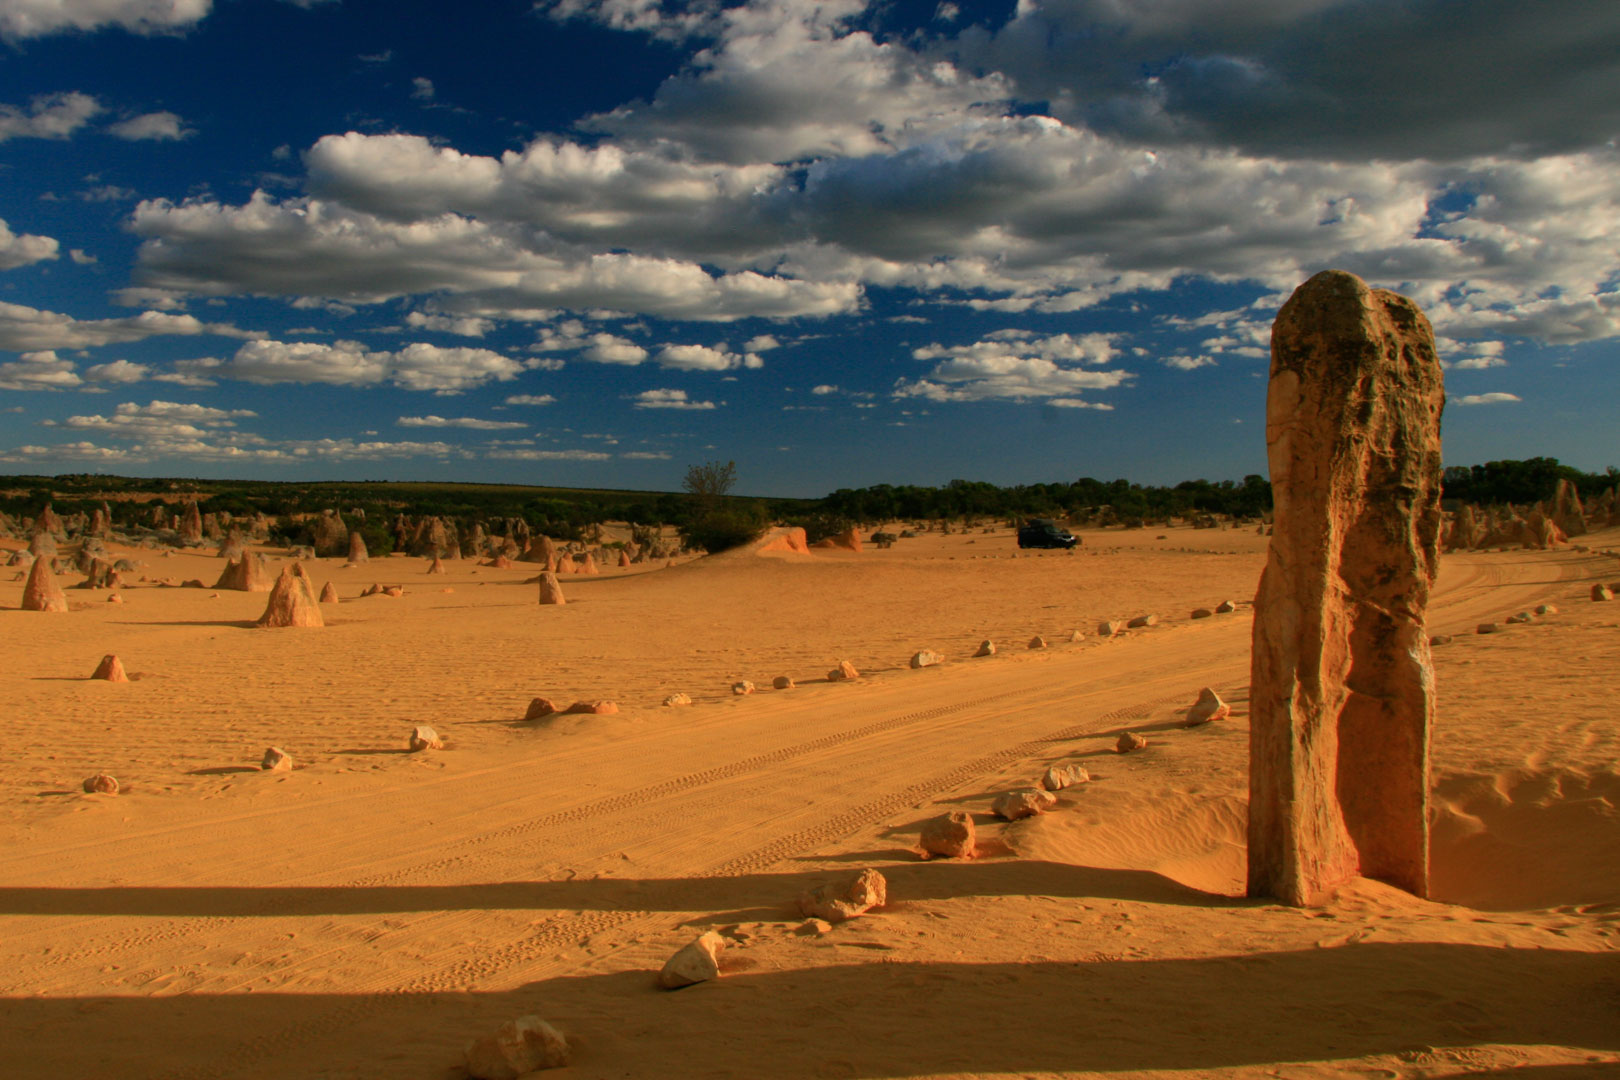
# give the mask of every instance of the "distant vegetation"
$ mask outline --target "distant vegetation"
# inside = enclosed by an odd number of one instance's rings
[[[61,514],[93,510],[104,498],[113,501],[115,522],[133,519],[130,502],[198,500],[203,511],[276,515],[275,539],[296,542],[303,518],[329,508],[365,511],[363,530],[368,547],[379,554],[389,548],[388,525],[397,515],[446,517],[466,524],[523,518],[532,530],[560,539],[583,539],[594,524],[610,521],[677,527],[690,546],[717,551],[756,534],[770,521],[804,526],[812,541],[849,529],[888,521],[1012,520],[1036,515],[1101,526],[1171,519],[1255,519],[1271,511],[1270,485],[1262,475],[1248,475],[1241,482],[1192,480],[1166,487],[1082,478],[1073,482],[1001,486],[979,481],[955,480],[943,486],[886,485],[834,491],[820,499],[743,498],[729,494],[737,480],[735,464],[712,462],[689,469],[682,493],[486,484],[379,482],[290,482],[129,478],[90,474],[0,477],[0,512],[31,519],[49,501]],[[1620,469],[1588,474],[1545,457],[1446,468],[1443,478],[1447,503],[1522,504],[1550,498],[1560,478],[1572,480],[1584,498],[1620,484]]]

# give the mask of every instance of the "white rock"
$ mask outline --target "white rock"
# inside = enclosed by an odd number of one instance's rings
[[[677,989],[720,977],[718,953],[725,945],[725,939],[717,932],[710,930],[677,951],[664,965],[658,976],[658,987],[665,989]]]

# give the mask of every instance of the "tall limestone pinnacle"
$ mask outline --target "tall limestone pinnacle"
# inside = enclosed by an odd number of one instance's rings
[[[1299,905],[1315,904],[1356,874],[1383,880],[1422,896],[1428,889],[1428,804],[1430,731],[1435,711],[1435,689],[1425,625],[1426,606],[1437,568],[1440,523],[1442,376],[1428,320],[1412,301],[1341,271],[1325,271],[1300,286],[1280,310],[1273,327],[1266,435],[1276,522],[1255,605],[1251,678],[1248,892]]]

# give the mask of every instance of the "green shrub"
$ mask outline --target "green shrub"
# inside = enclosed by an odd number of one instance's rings
[[[713,554],[746,544],[760,536],[769,521],[765,505],[758,502],[726,504],[703,514],[680,528],[683,544],[689,548],[700,549]]]

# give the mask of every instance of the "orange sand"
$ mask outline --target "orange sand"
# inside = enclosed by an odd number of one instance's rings
[[[1323,910],[1296,910],[1237,898],[1243,875],[1249,610],[1266,540],[1247,531],[1085,532],[1079,553],[1017,553],[1008,531],[904,539],[888,550],[746,553],[562,579],[568,606],[539,607],[528,564],[510,571],[405,558],[309,563],[316,586],[338,583],[323,630],[253,630],[266,595],[130,586],[121,606],[72,588],[68,615],[18,612],[21,581],[0,594],[5,663],[0,671],[0,1017],[6,1077],[457,1077],[464,1042],[533,1011],[570,1034],[578,1077],[1334,1076],[1437,1077],[1534,1065],[1541,1078],[1612,1075],[1620,1060],[1620,733],[1612,705],[1620,606],[1586,600],[1591,582],[1620,580],[1620,560],[1570,551],[1447,556],[1430,628],[1459,636],[1437,650],[1435,902],[1359,881]],[[888,875],[890,905],[821,936],[801,934],[793,900],[806,885],[864,865]],[[1007,826],[987,815],[990,798],[1066,761],[1086,764],[1093,782],[1062,793],[1053,813]],[[663,959],[709,927],[727,933],[723,979],[672,993],[653,989]],[[981,859],[922,862],[912,849],[922,820],[959,807],[978,818]],[[148,564],[133,576],[214,579],[217,558],[117,550]],[[533,696],[618,702],[619,715],[519,720]],[[1233,718],[1188,730],[1178,720],[1205,684],[1233,703]],[[1545,601],[1561,613],[1484,638],[1473,627]],[[1154,612],[1161,624],[1109,642],[1093,638],[1098,621]],[[116,685],[87,679],[104,653],[118,653],[134,681]],[[105,770],[125,785],[118,797],[81,794],[80,781]],[[403,752],[416,723],[445,737],[444,752]],[[1121,757],[1111,747],[1121,729],[1147,734],[1149,749]],[[764,687],[792,675],[799,688],[733,697],[739,678]],[[294,756],[292,773],[257,769],[271,744]],[[1239,613],[1194,621],[1188,612],[1232,598]],[[840,658],[862,670],[855,682],[822,681]],[[912,672],[907,657],[926,647],[948,663]],[[405,586],[404,596],[356,598],[372,582]],[[1595,549],[1620,548],[1615,530],[1581,539]],[[1000,655],[969,659],[986,636]],[[693,706],[658,704],[681,690]]]

